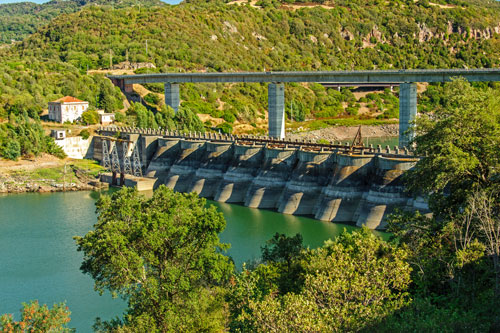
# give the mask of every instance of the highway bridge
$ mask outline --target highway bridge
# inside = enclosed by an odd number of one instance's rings
[[[399,116],[400,123],[399,130],[399,146],[407,146],[412,136],[407,132],[417,113],[417,82],[448,82],[457,77],[463,77],[469,81],[500,81],[500,69],[422,69],[420,70],[370,70],[348,71],[316,71],[252,72],[220,72],[198,73],[160,73],[129,75],[108,75],[114,84],[126,91],[131,91],[131,84],[160,83],[165,83],[165,102],[177,112],[180,103],[179,90],[179,84],[187,83],[269,83],[268,90],[269,131],[269,137],[282,139],[285,135],[285,126],[284,111],[285,107],[284,84],[292,82],[310,82],[338,84],[349,86],[375,84],[398,84],[400,88],[399,97],[400,101]]]

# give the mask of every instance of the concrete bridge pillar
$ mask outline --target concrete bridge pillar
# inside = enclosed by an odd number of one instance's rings
[[[171,83],[165,83],[164,87],[165,93],[165,104],[173,108],[176,113],[178,111],[180,103],[179,84]]]
[[[284,109],[285,111],[284,88],[284,83],[271,83],[268,87],[268,96],[269,128],[269,137],[281,139],[285,138],[285,116]]]
[[[416,83],[403,83],[400,85],[399,100],[399,147],[407,147],[410,141],[414,135],[405,133],[411,126],[411,122],[415,119],[417,112],[417,87]]]

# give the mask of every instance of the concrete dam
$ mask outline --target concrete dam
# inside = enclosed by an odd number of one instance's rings
[[[416,164],[418,158],[410,155],[406,149],[394,149],[378,147],[352,147],[348,145],[325,145],[302,141],[275,140],[263,137],[192,133],[185,135],[175,132],[126,128],[103,128],[94,139],[94,158],[102,162],[107,158],[114,160],[113,175],[104,175],[104,181],[116,182],[117,173],[122,173],[120,185],[132,186],[144,182],[153,189],[163,184],[177,192],[196,192],[202,197],[221,202],[242,204],[251,208],[272,209],[284,214],[309,215],[319,220],[367,226],[372,229],[385,229],[387,216],[396,208],[427,211],[426,203],[421,199],[414,199],[405,193],[401,175]],[[126,154],[139,156],[144,178],[124,176],[119,164],[126,165]],[[128,145],[116,144],[107,148],[106,143],[117,139]]]

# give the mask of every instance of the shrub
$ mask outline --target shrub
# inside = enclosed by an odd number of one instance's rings
[[[216,127],[219,129],[224,133],[227,134],[231,134],[233,130],[233,128],[231,124],[227,123],[223,123],[221,124],[220,124]]]
[[[86,140],[87,139],[90,137],[90,134],[88,130],[87,129],[83,129],[79,134],[82,138]]]

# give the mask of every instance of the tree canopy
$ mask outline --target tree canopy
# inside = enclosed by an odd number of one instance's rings
[[[225,221],[221,213],[213,206],[207,207],[204,199],[199,198],[194,194],[175,193],[163,185],[153,193],[153,198],[148,199],[138,194],[137,190],[125,188],[109,196],[102,196],[97,203],[98,222],[93,230],[83,237],[76,237],[79,251],[84,252],[84,259],[80,269],[94,278],[96,289],[100,292],[107,290],[128,300],[128,309],[121,323],[107,323],[103,327],[113,325],[141,331],[185,331],[216,330],[224,327],[223,302],[220,286],[229,276],[232,266],[228,258],[221,253],[228,245],[220,243],[218,235],[225,227]]]
[[[251,331],[264,332],[275,331],[292,332],[357,331],[369,324],[378,322],[383,318],[406,305],[409,300],[407,289],[410,283],[410,268],[406,260],[407,252],[379,239],[366,229],[350,233],[345,232],[336,239],[326,242],[324,246],[314,250],[302,250],[302,256],[292,256],[294,264],[302,266],[301,284],[296,290],[288,292],[281,289],[281,285],[287,286],[290,284],[273,284],[273,280],[280,280],[279,275],[284,273],[290,280],[298,278],[279,268],[279,262],[269,262],[262,264],[251,270],[244,269],[235,279],[230,299],[233,316],[230,326],[236,331]],[[279,249],[286,250],[300,238],[289,238],[277,235],[271,240]],[[269,251],[264,249],[263,255],[268,255]]]
[[[457,79],[451,83],[445,86],[440,105],[436,105],[432,112],[422,114],[415,123],[416,135],[415,141],[417,154],[426,157],[420,160],[415,168],[407,173],[407,183],[411,192],[430,193],[430,205],[438,205],[435,210],[436,214],[443,213],[456,214],[463,208],[467,198],[473,190],[489,187],[498,182],[497,175],[500,165],[500,94],[491,89],[476,89],[469,83],[462,79]]]
[[[28,303],[23,303],[21,310],[21,317],[19,321],[15,321],[11,314],[5,314],[0,316],[0,330],[7,333],[28,332],[59,332],[63,333],[68,332],[73,332],[73,330],[67,327],[67,326],[70,321],[70,315],[71,313],[64,303],[56,304],[50,310],[47,305],[41,305],[36,301],[32,301]]]

